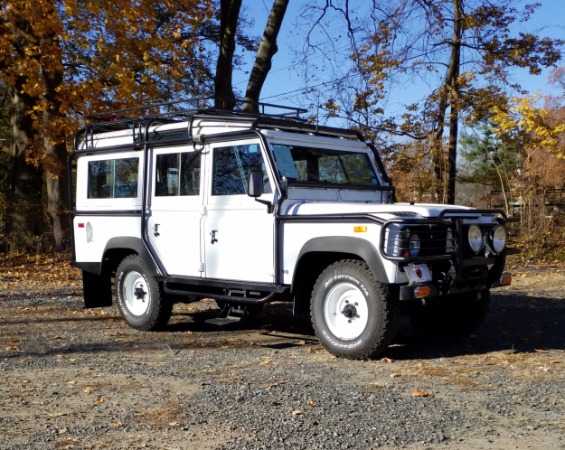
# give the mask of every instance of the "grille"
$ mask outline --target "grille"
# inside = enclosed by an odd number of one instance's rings
[[[453,233],[449,226],[445,224],[409,224],[391,223],[384,230],[383,252],[387,256],[394,259],[398,258],[403,259],[411,257],[410,250],[410,238],[416,234],[420,239],[420,250],[418,255],[418,259],[423,259],[427,258],[434,259],[443,257],[446,258],[453,255],[456,249]]]

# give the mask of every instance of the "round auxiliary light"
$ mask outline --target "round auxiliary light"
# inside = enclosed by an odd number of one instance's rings
[[[502,252],[506,246],[507,238],[507,234],[505,229],[502,225],[498,225],[492,229],[490,237],[491,238],[492,248],[494,252],[498,254]]]
[[[471,225],[468,230],[468,240],[470,248],[473,252],[478,253],[482,250],[484,246],[484,242],[482,233],[480,227],[476,225]]]
[[[414,234],[410,237],[409,242],[409,252],[410,256],[415,257],[419,255],[421,247],[421,242],[420,238],[417,234]]]

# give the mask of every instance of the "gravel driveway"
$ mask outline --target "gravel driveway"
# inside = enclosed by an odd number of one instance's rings
[[[83,310],[78,274],[72,272],[65,282],[51,276],[48,264],[30,275],[18,270],[0,275],[0,449],[382,449],[565,449],[565,271],[557,269],[518,272],[512,287],[494,291],[491,313],[477,334],[459,343],[447,344],[423,340],[404,322],[396,341],[380,361],[351,361],[336,359],[319,346],[306,320],[294,319],[289,304],[270,304],[248,324],[220,329],[202,322],[218,313],[214,301],[206,300],[192,305],[177,305],[167,331],[150,333],[133,330],[121,320],[116,309]]]

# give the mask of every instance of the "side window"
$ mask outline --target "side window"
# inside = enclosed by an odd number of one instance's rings
[[[272,190],[267,177],[266,167],[258,144],[250,144],[237,146],[219,147],[214,149],[213,176],[212,195],[238,195],[245,194],[247,190],[247,178],[250,171],[254,169],[263,171],[265,181],[264,190],[265,193],[271,193]]]
[[[167,154],[157,155],[156,162],[156,171],[155,196],[171,196],[198,195],[200,187],[200,168],[201,160],[200,153],[175,153]]]
[[[125,158],[123,159],[118,159],[99,161],[90,161],[88,164],[88,198],[95,199],[118,198],[137,198],[138,171],[139,163],[137,158]]]

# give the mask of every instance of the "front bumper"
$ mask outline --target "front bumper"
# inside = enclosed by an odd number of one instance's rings
[[[399,300],[404,301],[417,300],[452,295],[463,294],[471,292],[478,292],[495,287],[507,286],[511,284],[512,280],[512,275],[508,272],[502,272],[494,282],[489,282],[488,278],[471,278],[464,280],[451,280],[429,281],[421,283],[400,286],[400,291]]]

